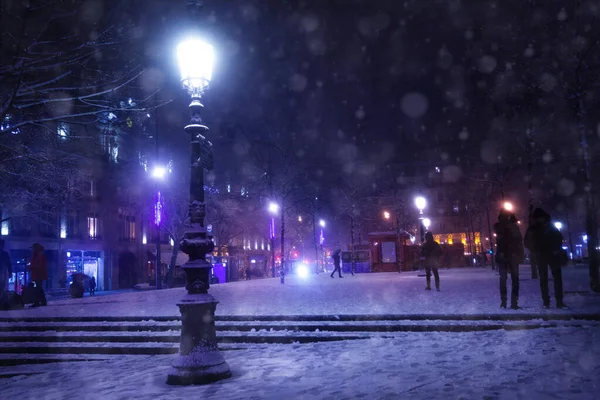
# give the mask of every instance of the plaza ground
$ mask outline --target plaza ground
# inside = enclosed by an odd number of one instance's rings
[[[290,276],[282,286],[277,278],[239,282],[212,286],[210,292],[220,303],[217,308],[217,329],[224,355],[234,375],[229,379],[203,387],[169,387],[165,383],[168,368],[175,355],[85,354],[52,356],[64,360],[47,364],[20,363],[0,368],[3,397],[57,399],[77,393],[89,398],[130,399],[134,398],[307,399],[487,398],[492,399],[594,399],[600,391],[600,296],[589,292],[586,268],[564,268],[565,301],[570,310],[542,309],[538,280],[530,280],[530,269],[522,267],[520,304],[525,308],[517,311],[499,309],[498,276],[489,269],[441,270],[442,292],[424,291],[425,279],[416,272],[356,275],[332,279],[323,273],[304,280]],[[0,326],[18,328],[39,324],[74,325],[125,325],[127,319],[139,318],[139,326],[169,324],[169,334],[176,338],[177,300],[184,295],[184,289],[164,290],[54,301],[47,307],[0,313]],[[5,354],[5,360],[27,357],[42,359],[50,356],[27,354],[26,346],[39,346],[35,335],[68,335],[56,328],[56,332],[21,332],[28,340],[4,345],[22,348],[24,354]],[[153,343],[153,332],[120,332],[125,336],[142,334],[149,345],[175,352],[177,343]],[[104,331],[79,334],[95,336],[85,347],[117,346],[103,340]],[[269,344],[256,343],[255,337],[274,338]],[[60,322],[86,318],[97,322]],[[5,331],[2,336],[15,338],[18,333]],[[289,345],[279,339],[287,335],[292,339]],[[238,318],[237,327],[225,328]],[[57,322],[42,322],[52,316]],[[102,322],[110,317],[116,322]]]

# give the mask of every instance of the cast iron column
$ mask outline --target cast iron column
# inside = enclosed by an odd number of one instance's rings
[[[231,377],[230,368],[219,351],[217,344],[214,317],[217,301],[208,293],[211,265],[206,260],[206,254],[213,250],[214,245],[204,226],[205,211],[204,194],[204,168],[212,169],[212,145],[202,134],[209,129],[202,124],[200,113],[203,106],[200,101],[202,92],[198,90],[192,94],[190,107],[192,116],[190,124],[185,127],[185,131],[191,136],[191,168],[189,213],[190,223],[181,242],[181,250],[189,256],[189,261],[182,266],[186,276],[186,285],[187,293],[178,305],[182,316],[182,324],[179,355],[173,364],[167,379],[167,384],[178,385],[204,384]]]

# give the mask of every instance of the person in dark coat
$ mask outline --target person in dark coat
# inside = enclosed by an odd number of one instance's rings
[[[96,287],[96,282],[95,277],[92,276],[89,282],[89,286],[90,296],[94,296]]]
[[[550,299],[548,287],[548,267],[552,274],[554,282],[554,288],[557,308],[566,308],[563,299],[563,287],[561,266],[562,246],[563,238],[561,233],[551,222],[551,216],[541,208],[536,208],[532,215],[532,223],[527,229],[524,241],[525,247],[533,253],[537,259],[542,299],[544,308],[550,307]]]
[[[46,306],[47,303],[43,286],[43,282],[48,279],[47,261],[44,252],[44,248],[40,243],[36,243],[32,246],[33,254],[30,264],[28,268],[31,273],[31,281],[35,282],[35,285],[38,299],[31,307],[42,306]]]
[[[511,296],[511,309],[520,309],[518,304],[519,290],[519,265],[524,259],[523,239],[517,223],[517,219],[515,215],[510,213],[503,209],[499,214],[498,221],[494,226],[494,230],[497,236],[496,240],[497,242],[496,261],[498,265],[500,280],[501,308],[507,308],[507,281],[508,275],[510,272],[512,285]]]
[[[440,245],[435,241],[432,232],[426,232],[425,237],[425,241],[421,248],[421,256],[426,272],[426,290],[431,290],[430,282],[432,271],[435,279],[436,290],[440,292],[440,280],[438,270],[442,253]]]
[[[334,269],[331,274],[331,278],[334,278],[334,275],[336,271],[338,272],[339,276],[339,278],[344,278],[341,274],[341,255],[340,257],[341,250],[337,248],[332,255],[332,258],[334,262]]]

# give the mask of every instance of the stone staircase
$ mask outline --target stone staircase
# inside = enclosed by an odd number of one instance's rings
[[[567,314],[545,315],[499,315],[491,316],[406,315],[356,316],[223,316],[215,318],[219,346],[225,352],[257,345],[327,342],[345,340],[362,340],[377,337],[388,337],[404,332],[472,332],[496,330],[509,330],[540,329],[566,326],[571,327],[600,326],[600,315],[571,315]],[[162,355],[175,354],[179,351],[180,317],[94,317],[2,318],[0,313],[0,367],[9,367],[18,365],[62,362],[97,361],[120,355]],[[0,375],[5,376],[10,371],[3,371]]]

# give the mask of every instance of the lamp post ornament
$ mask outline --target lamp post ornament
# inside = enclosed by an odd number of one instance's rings
[[[178,60],[180,65],[183,85],[191,96],[191,121],[185,128],[186,133],[190,134],[192,150],[191,161],[190,196],[189,213],[190,221],[181,244],[181,250],[189,256],[189,261],[182,266],[186,276],[186,287],[187,293],[178,305],[182,316],[182,324],[179,354],[173,364],[167,379],[167,384],[178,385],[204,384],[230,377],[231,373],[228,365],[218,349],[214,321],[214,315],[218,302],[208,293],[211,265],[206,259],[206,255],[214,250],[214,243],[205,226],[204,169],[212,170],[213,166],[212,145],[202,134],[209,130],[202,122],[200,113],[203,107],[200,100],[210,81],[214,56],[212,46],[198,40],[190,40],[180,44],[177,49]]]

